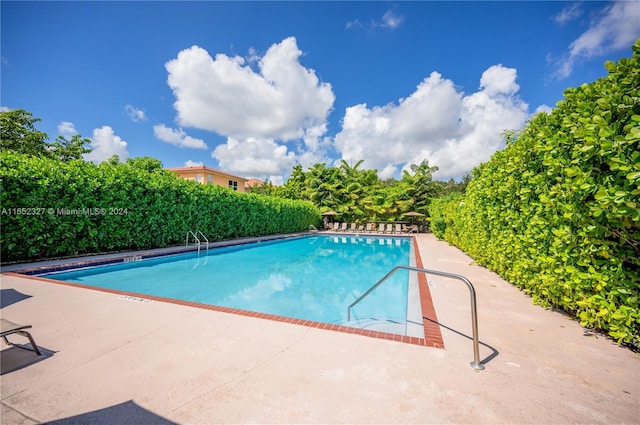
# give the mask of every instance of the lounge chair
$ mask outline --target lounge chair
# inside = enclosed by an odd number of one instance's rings
[[[332,230],[334,231],[338,231],[339,229],[340,224],[339,222],[335,222],[334,221]]]
[[[350,232],[354,232],[355,233],[357,229],[357,224],[355,223],[351,223],[350,226],[349,230]]]
[[[364,231],[364,226],[365,225],[362,224],[358,225],[357,231],[361,233],[362,232]]]
[[[386,232],[384,233],[393,233],[393,224],[389,223],[386,226]]]
[[[373,223],[370,223],[370,222],[366,224],[365,231],[368,232],[373,232]]]
[[[348,224],[345,222],[343,223],[341,223],[339,230],[344,232],[348,230],[347,229]]]
[[[419,233],[419,229],[418,225],[412,225],[407,229],[407,233]]]
[[[394,227],[394,233],[402,233],[402,224],[396,223]]]
[[[31,328],[31,325],[20,325],[12,322],[8,320],[2,318],[0,326],[0,335],[8,345],[27,350],[33,351],[38,355],[42,355],[39,349],[30,333],[24,330]],[[27,337],[31,343],[32,349],[15,344],[9,341],[6,337],[12,334],[18,334]]]

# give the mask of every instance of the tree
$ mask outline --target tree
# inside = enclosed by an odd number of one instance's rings
[[[427,208],[432,198],[437,197],[440,193],[441,185],[437,182],[433,180],[432,174],[438,170],[438,166],[429,166],[428,160],[424,159],[419,165],[413,164],[410,167],[412,174],[405,170],[403,171],[402,182],[407,184],[408,194],[413,203],[413,207],[417,212],[428,213]]]
[[[466,173],[460,182],[456,182],[453,178],[446,182],[442,181],[438,182],[441,185],[440,196],[444,197],[452,193],[464,193],[468,184],[471,181],[472,177],[470,173]]]
[[[61,135],[57,137],[54,143],[47,146],[47,149],[50,157],[66,162],[73,160],[83,160],[83,155],[92,151],[92,149],[84,145],[86,144],[90,144],[91,140],[87,138],[82,138],[79,134],[75,134],[70,140]]]
[[[31,113],[22,109],[18,109],[0,112],[0,148],[3,150],[8,150],[31,156],[48,156],[47,143],[48,135],[35,129],[35,123],[41,120],[33,117]]]
[[[163,166],[161,161],[155,158],[147,156],[142,156],[144,157],[128,158],[126,160],[126,164],[132,167],[144,170],[150,172],[155,172],[163,170]]]
[[[306,175],[302,168],[301,164],[296,164],[293,168],[290,178],[287,181],[283,186],[281,192],[283,197],[296,200],[300,200],[305,199],[303,195],[304,190],[306,185]]]
[[[79,134],[73,135],[70,140],[60,134],[52,144],[47,143],[48,135],[36,129],[34,124],[41,119],[33,117],[31,113],[22,109],[0,112],[0,148],[7,151],[11,151],[30,156],[41,156],[60,160],[66,162],[74,160],[82,160],[83,155],[93,150],[85,144],[90,144],[91,140],[87,138],[82,138]]]
[[[342,159],[337,167],[327,167],[326,163],[316,163],[304,172],[300,163],[293,167],[290,179],[280,188],[256,189],[257,193],[278,197],[312,201],[318,208],[336,210],[339,214],[339,221],[362,222],[368,220],[394,220],[400,218],[403,213],[414,210],[429,216],[429,205],[433,199],[452,192],[463,192],[472,177],[468,173],[459,184],[453,180],[446,182],[433,180],[433,174],[439,167],[430,166],[426,159],[419,164],[413,164],[404,172],[401,181],[391,177],[384,180],[379,179],[376,169],[363,170],[359,168],[365,161],[360,160],[352,164]]]
[[[116,154],[101,162],[104,164],[112,165],[113,166],[118,166],[116,165],[120,164],[120,159],[118,155]]]
[[[244,192],[274,197],[294,199],[299,199],[297,198],[290,198],[289,196],[285,196],[284,189],[283,187],[275,186],[272,182],[267,179],[266,181],[261,184],[255,184],[246,188]]]

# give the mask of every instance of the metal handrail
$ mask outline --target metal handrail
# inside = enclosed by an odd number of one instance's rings
[[[397,266],[370,288],[350,305],[347,312],[348,320],[350,320],[350,314],[351,308],[360,302],[381,284],[397,271],[402,269],[456,279],[463,281],[467,286],[470,292],[471,312],[473,339],[474,361],[470,363],[471,367],[477,370],[482,370],[486,367],[481,363],[479,355],[479,343],[477,317],[477,307],[475,290],[471,282],[465,277],[461,275],[440,271],[408,266],[399,265]]]
[[[206,248],[208,252],[209,246],[209,242],[205,235],[199,230],[196,233],[200,235],[201,235],[204,240],[206,244]]]
[[[194,240],[197,245],[198,254],[200,251],[200,241],[196,235],[193,231],[188,231],[186,237],[185,246],[188,246],[189,240],[189,236],[192,235],[193,235]]]
[[[316,234],[318,233],[318,229],[312,224],[310,224],[309,227],[309,231],[311,231],[311,232]]]

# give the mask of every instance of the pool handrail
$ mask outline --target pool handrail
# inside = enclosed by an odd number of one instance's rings
[[[471,367],[477,370],[482,370],[486,367],[481,363],[479,355],[479,340],[478,333],[477,312],[476,293],[473,284],[465,277],[461,275],[435,270],[421,268],[410,266],[399,265],[395,267],[381,279],[358,298],[354,302],[349,305],[347,313],[348,319],[350,321],[351,308],[361,301],[386,280],[397,271],[401,269],[456,279],[463,281],[467,286],[470,292],[471,310],[471,315],[473,338],[474,361],[470,363]]]
[[[197,236],[193,231],[188,231],[186,237],[185,246],[186,248],[189,244],[189,236],[192,235],[193,235],[194,242],[197,246],[197,250],[199,254],[200,250],[200,241]]]
[[[209,241],[207,237],[201,232],[203,231],[197,230],[196,233],[201,236],[204,240],[204,243],[206,244],[206,248],[208,252],[209,246]]]

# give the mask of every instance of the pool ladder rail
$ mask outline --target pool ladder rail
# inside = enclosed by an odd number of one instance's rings
[[[197,250],[199,254],[201,249],[202,244],[204,244],[206,248],[207,252],[209,248],[209,242],[205,235],[199,230],[198,230],[194,232],[192,231],[188,231],[186,236],[185,245],[185,246],[189,247],[190,236],[194,236],[193,237],[194,244],[197,246]]]
[[[385,281],[398,270],[403,269],[416,272],[435,275],[460,280],[466,284],[470,292],[471,311],[471,315],[473,342],[474,359],[469,365],[476,370],[483,370],[485,367],[480,360],[479,353],[479,339],[478,334],[477,311],[476,293],[473,285],[467,278],[461,275],[440,271],[408,266],[399,265],[394,268],[386,275],[370,288],[350,305],[347,310],[347,318],[351,321],[351,309],[371,293],[375,289]]]

